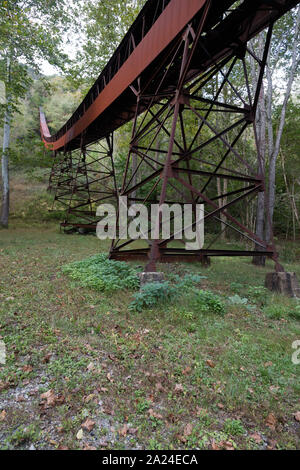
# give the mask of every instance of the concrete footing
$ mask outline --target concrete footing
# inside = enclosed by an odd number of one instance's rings
[[[163,282],[164,280],[164,273],[160,272],[143,272],[138,274],[139,277],[141,286],[145,285],[146,283],[159,282]]]
[[[281,293],[287,296],[300,298],[300,286],[297,278],[295,272],[273,272],[271,273],[267,273],[265,281],[265,287],[272,291]]]

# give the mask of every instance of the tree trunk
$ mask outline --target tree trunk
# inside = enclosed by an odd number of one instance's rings
[[[262,241],[264,238],[264,226],[265,204],[265,193],[263,192],[259,192],[257,201],[256,220],[256,234]],[[261,266],[265,266],[265,262],[266,260],[265,256],[254,256],[252,262],[254,265]],[[260,245],[256,245],[255,248],[257,251],[261,251],[261,249],[262,249]]]
[[[1,164],[2,162],[2,205],[1,210],[0,225],[5,228],[8,228],[9,208],[9,157],[8,152],[10,140],[10,127],[11,117],[10,102],[10,98],[8,95],[7,100],[7,108],[5,113],[4,124],[3,144],[2,157]]]
[[[295,38],[292,49],[291,60],[291,66],[289,71],[288,78],[283,105],[282,106],[278,130],[277,132],[276,139],[273,139],[272,122],[271,110],[269,109],[268,116],[269,142],[269,188],[267,208],[266,239],[268,243],[273,237],[273,231],[272,227],[273,223],[273,217],[275,204],[276,184],[276,164],[280,149],[280,145],[285,122],[286,110],[291,93],[293,84],[298,66],[300,61],[300,56],[298,50],[298,44],[300,25],[300,5],[298,8],[295,27]],[[269,108],[271,108],[273,90],[271,73],[268,66],[267,78],[268,76],[268,82]]]
[[[265,166],[266,144],[266,116],[265,93],[264,83],[262,83],[254,126],[257,153],[258,155],[258,172],[264,179],[265,175]],[[264,233],[265,229],[265,192],[259,192],[257,201],[256,212],[256,234],[261,240],[265,239]],[[253,86],[253,90],[255,90],[258,79],[259,71],[256,67],[253,57],[250,57],[250,62]],[[263,32],[258,38],[258,55],[262,57],[265,41],[265,36]],[[265,266],[266,257],[262,256],[254,256],[252,262],[254,265]],[[254,249],[257,251],[261,251],[262,249],[260,245],[256,244]]]

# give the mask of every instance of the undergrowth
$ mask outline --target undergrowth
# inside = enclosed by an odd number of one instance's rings
[[[148,283],[143,286],[139,292],[134,295],[134,299],[129,306],[130,310],[141,312],[144,308],[148,308],[152,307],[157,304],[161,304],[166,303],[173,299],[177,296],[179,292],[177,288],[173,286],[167,281],[162,283],[156,282]]]
[[[111,292],[120,289],[137,289],[139,286],[139,280],[137,274],[137,270],[129,266],[127,263],[113,260],[109,260],[106,254],[98,254],[82,261],[74,262],[66,265],[62,267],[62,272],[77,282],[81,287],[89,287],[101,291]]]

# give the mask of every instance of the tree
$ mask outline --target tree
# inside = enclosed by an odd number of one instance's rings
[[[147,0],[88,0],[84,5],[81,14],[81,32],[84,36],[83,43],[76,56],[76,64],[69,71],[70,77],[77,84],[85,84],[88,89],[92,85],[113,54],[115,50],[123,38],[134,21],[139,12]],[[82,25],[85,26],[82,32]]]
[[[300,146],[299,142],[300,126],[300,106],[290,102],[286,110],[286,120],[285,129],[283,133],[279,157],[281,162],[281,173],[279,167],[276,173],[277,181],[276,187],[277,189],[277,203],[274,212],[274,220],[276,225],[282,232],[286,228],[286,237],[288,237],[290,228],[294,242],[296,239],[296,231],[300,229],[300,200],[299,196],[300,182]],[[279,108],[278,113],[282,112]],[[283,225],[286,221],[286,227]],[[279,189],[281,194],[279,195]]]
[[[5,84],[5,102],[1,109],[1,115],[4,126],[2,157],[2,206],[0,220],[0,226],[8,228],[9,206],[9,154],[11,122],[18,109],[20,99],[24,97],[29,86],[32,81],[32,73],[39,74],[41,59],[45,59],[52,64],[64,69],[64,63],[67,59],[66,55],[61,52],[62,38],[62,33],[67,27],[69,18],[64,11],[65,0],[7,0],[0,3],[0,78]]]
[[[299,68],[300,60],[299,34],[300,30],[300,6],[295,10],[291,11],[275,24],[272,42],[266,69],[266,80],[263,84],[258,107],[255,127],[257,138],[257,148],[262,165],[259,171],[264,177],[268,167],[268,187],[267,196],[263,193],[259,194],[258,200],[256,222],[256,232],[257,236],[270,242],[272,235],[272,227],[275,202],[276,180],[276,163],[280,150],[280,146],[285,123],[286,111],[291,95],[293,85]],[[253,52],[260,57],[264,42],[265,33],[261,33],[251,44]],[[274,117],[280,102],[281,109],[278,126],[274,128]],[[257,71],[255,65],[255,61],[252,56],[251,65],[253,80],[257,79]],[[252,261],[258,264],[264,264],[264,258],[257,257]]]

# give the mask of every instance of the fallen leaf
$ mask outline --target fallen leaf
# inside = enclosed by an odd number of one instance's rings
[[[87,403],[88,403],[95,398],[96,395],[95,394],[91,394],[89,395],[84,398],[84,402]]]
[[[43,357],[43,358],[42,362],[45,363],[49,363],[50,361],[50,357],[51,359],[52,355],[53,354],[49,353],[47,354]]]
[[[213,440],[211,444],[212,450],[218,451],[221,450],[221,449],[217,443]]]
[[[114,416],[115,413],[113,409],[108,406],[104,406],[102,409],[102,411],[106,414],[113,416]]]
[[[223,409],[224,407],[225,406],[221,403],[218,403],[217,405],[219,409]]]
[[[83,438],[83,431],[84,430],[80,429],[77,434],[76,437],[79,441],[80,440]]]
[[[47,406],[54,406],[56,401],[56,397],[54,391],[50,389],[46,392],[40,395],[41,400],[42,399],[45,399],[46,401]]]
[[[19,395],[16,400],[18,402],[24,402],[25,401],[25,397],[23,395]]]
[[[85,422],[82,424],[82,428],[88,430],[86,431],[91,432],[95,425],[95,422],[89,418],[87,418]]]
[[[222,441],[222,447],[224,450],[233,451],[234,449],[234,448],[233,444],[229,441]]]
[[[5,410],[2,410],[0,414],[0,422],[5,420],[6,418],[6,414],[7,414]]]
[[[138,428],[131,428],[129,429],[128,430],[128,434],[133,435],[134,435],[138,432]]]
[[[189,366],[185,368],[182,372],[183,375],[188,375],[191,371],[192,370],[190,366]]]
[[[107,373],[107,378],[110,382],[114,382],[114,379],[113,381],[112,377],[110,373]]]
[[[158,419],[163,419],[162,415],[156,412],[152,409],[149,409],[148,412],[150,416],[155,418]]]
[[[29,365],[24,365],[22,368],[23,371],[26,372],[31,372],[33,371],[33,367]]]
[[[255,432],[249,436],[252,439],[258,444],[260,444],[262,441],[262,439],[260,435],[256,432]]]
[[[161,383],[159,382],[158,384],[157,382],[155,387],[157,392],[164,392],[165,390]]]
[[[234,446],[233,446],[232,442],[226,441],[223,444],[223,448],[226,450],[234,450]]]
[[[211,360],[207,360],[206,363],[209,367],[214,368],[215,367],[215,363]]]
[[[196,408],[196,415],[199,416],[204,416],[202,415],[207,413],[207,410],[198,406]]]
[[[66,446],[60,445],[58,448],[58,450],[65,451],[70,449]]]
[[[270,413],[267,418],[266,420],[266,424],[270,429],[275,430],[275,428],[277,421],[276,416],[275,418],[274,414]]]
[[[90,362],[87,367],[87,370],[90,371],[94,370],[95,368],[95,366],[93,362]]]
[[[123,424],[125,425],[119,430],[119,434],[123,436],[124,437],[126,437],[127,436],[128,428],[127,424]]]
[[[277,446],[277,441],[275,440],[269,440],[268,443],[267,450],[275,450]]]
[[[193,425],[190,423],[186,424],[186,425],[184,429],[184,436],[187,437],[191,435],[193,431]]]
[[[294,417],[297,422],[300,422],[300,411],[299,411],[295,413],[294,416]]]
[[[179,393],[183,393],[184,391],[183,385],[181,384],[176,384],[175,387],[175,392]]]
[[[263,365],[266,367],[270,367],[274,364],[271,362],[267,362]]]

